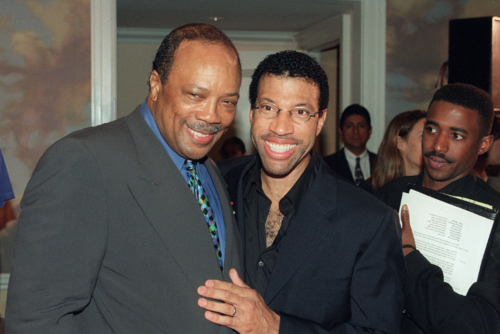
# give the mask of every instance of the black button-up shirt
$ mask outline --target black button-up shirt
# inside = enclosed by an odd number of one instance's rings
[[[250,286],[263,295],[264,295],[275,262],[280,250],[280,245],[285,241],[287,229],[293,222],[293,218],[299,206],[302,195],[312,183],[317,173],[319,166],[322,162],[320,159],[316,159],[314,154],[311,154],[310,162],[303,173],[285,196],[280,200],[279,205],[280,210],[284,215],[281,227],[273,243],[270,247],[266,247],[266,234],[265,225],[272,201],[267,197],[262,188],[261,175],[261,171],[262,165],[260,161],[249,171],[245,177],[244,182],[246,186],[244,190],[245,228],[246,247],[245,256],[246,260],[247,280]]]

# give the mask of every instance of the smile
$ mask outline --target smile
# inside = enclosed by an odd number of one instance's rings
[[[196,136],[201,137],[207,137],[213,134],[204,134],[191,129],[191,128],[188,127],[188,131],[189,131]]]
[[[296,144],[286,144],[282,145],[273,143],[266,141],[265,142],[269,147],[271,150],[277,153],[283,153],[288,151],[291,150],[297,146]]]

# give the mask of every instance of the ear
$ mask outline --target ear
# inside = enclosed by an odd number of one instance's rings
[[[150,76],[149,80],[150,86],[150,90],[148,96],[148,100],[149,98],[152,102],[156,102],[160,93],[162,89],[163,84],[162,84],[160,76],[157,72],[156,70],[153,70]]]
[[[343,135],[341,127],[338,128],[339,137],[342,142],[344,142],[343,137]]]
[[[317,137],[320,133],[324,125],[326,119],[327,113],[327,109],[324,109],[323,112],[319,118],[318,116],[318,119],[316,131],[316,135]]]
[[[406,141],[402,138],[399,136],[398,135],[396,139],[397,141],[397,149],[401,151],[404,151],[406,147]]]
[[[250,108],[249,117],[250,123],[252,123],[254,114],[254,110],[252,107]]]
[[[490,148],[493,143],[494,139],[493,135],[489,135],[484,137],[480,140],[480,147],[479,145],[478,155],[481,155],[487,152]]]
[[[370,139],[372,132],[372,128],[371,126],[368,132],[368,139]]]

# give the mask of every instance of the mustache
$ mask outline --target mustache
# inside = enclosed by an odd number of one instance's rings
[[[189,127],[194,130],[199,131],[205,131],[215,133],[220,131],[221,129],[221,125],[219,124],[211,124],[203,122],[198,122],[194,123],[187,123],[188,127]]]
[[[434,156],[440,158],[444,160],[448,163],[450,163],[450,164],[455,162],[454,160],[450,158],[445,156],[443,153],[439,153],[434,150],[433,151],[427,152],[426,151],[423,155],[428,158],[432,156]]]

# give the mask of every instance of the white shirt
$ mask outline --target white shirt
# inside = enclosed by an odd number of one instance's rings
[[[360,165],[364,180],[366,180],[371,175],[370,166],[370,161],[368,152],[367,148],[361,155],[357,156],[346,148],[344,146],[344,151],[353,179],[356,179],[355,176],[356,158],[359,157],[360,159]]]

